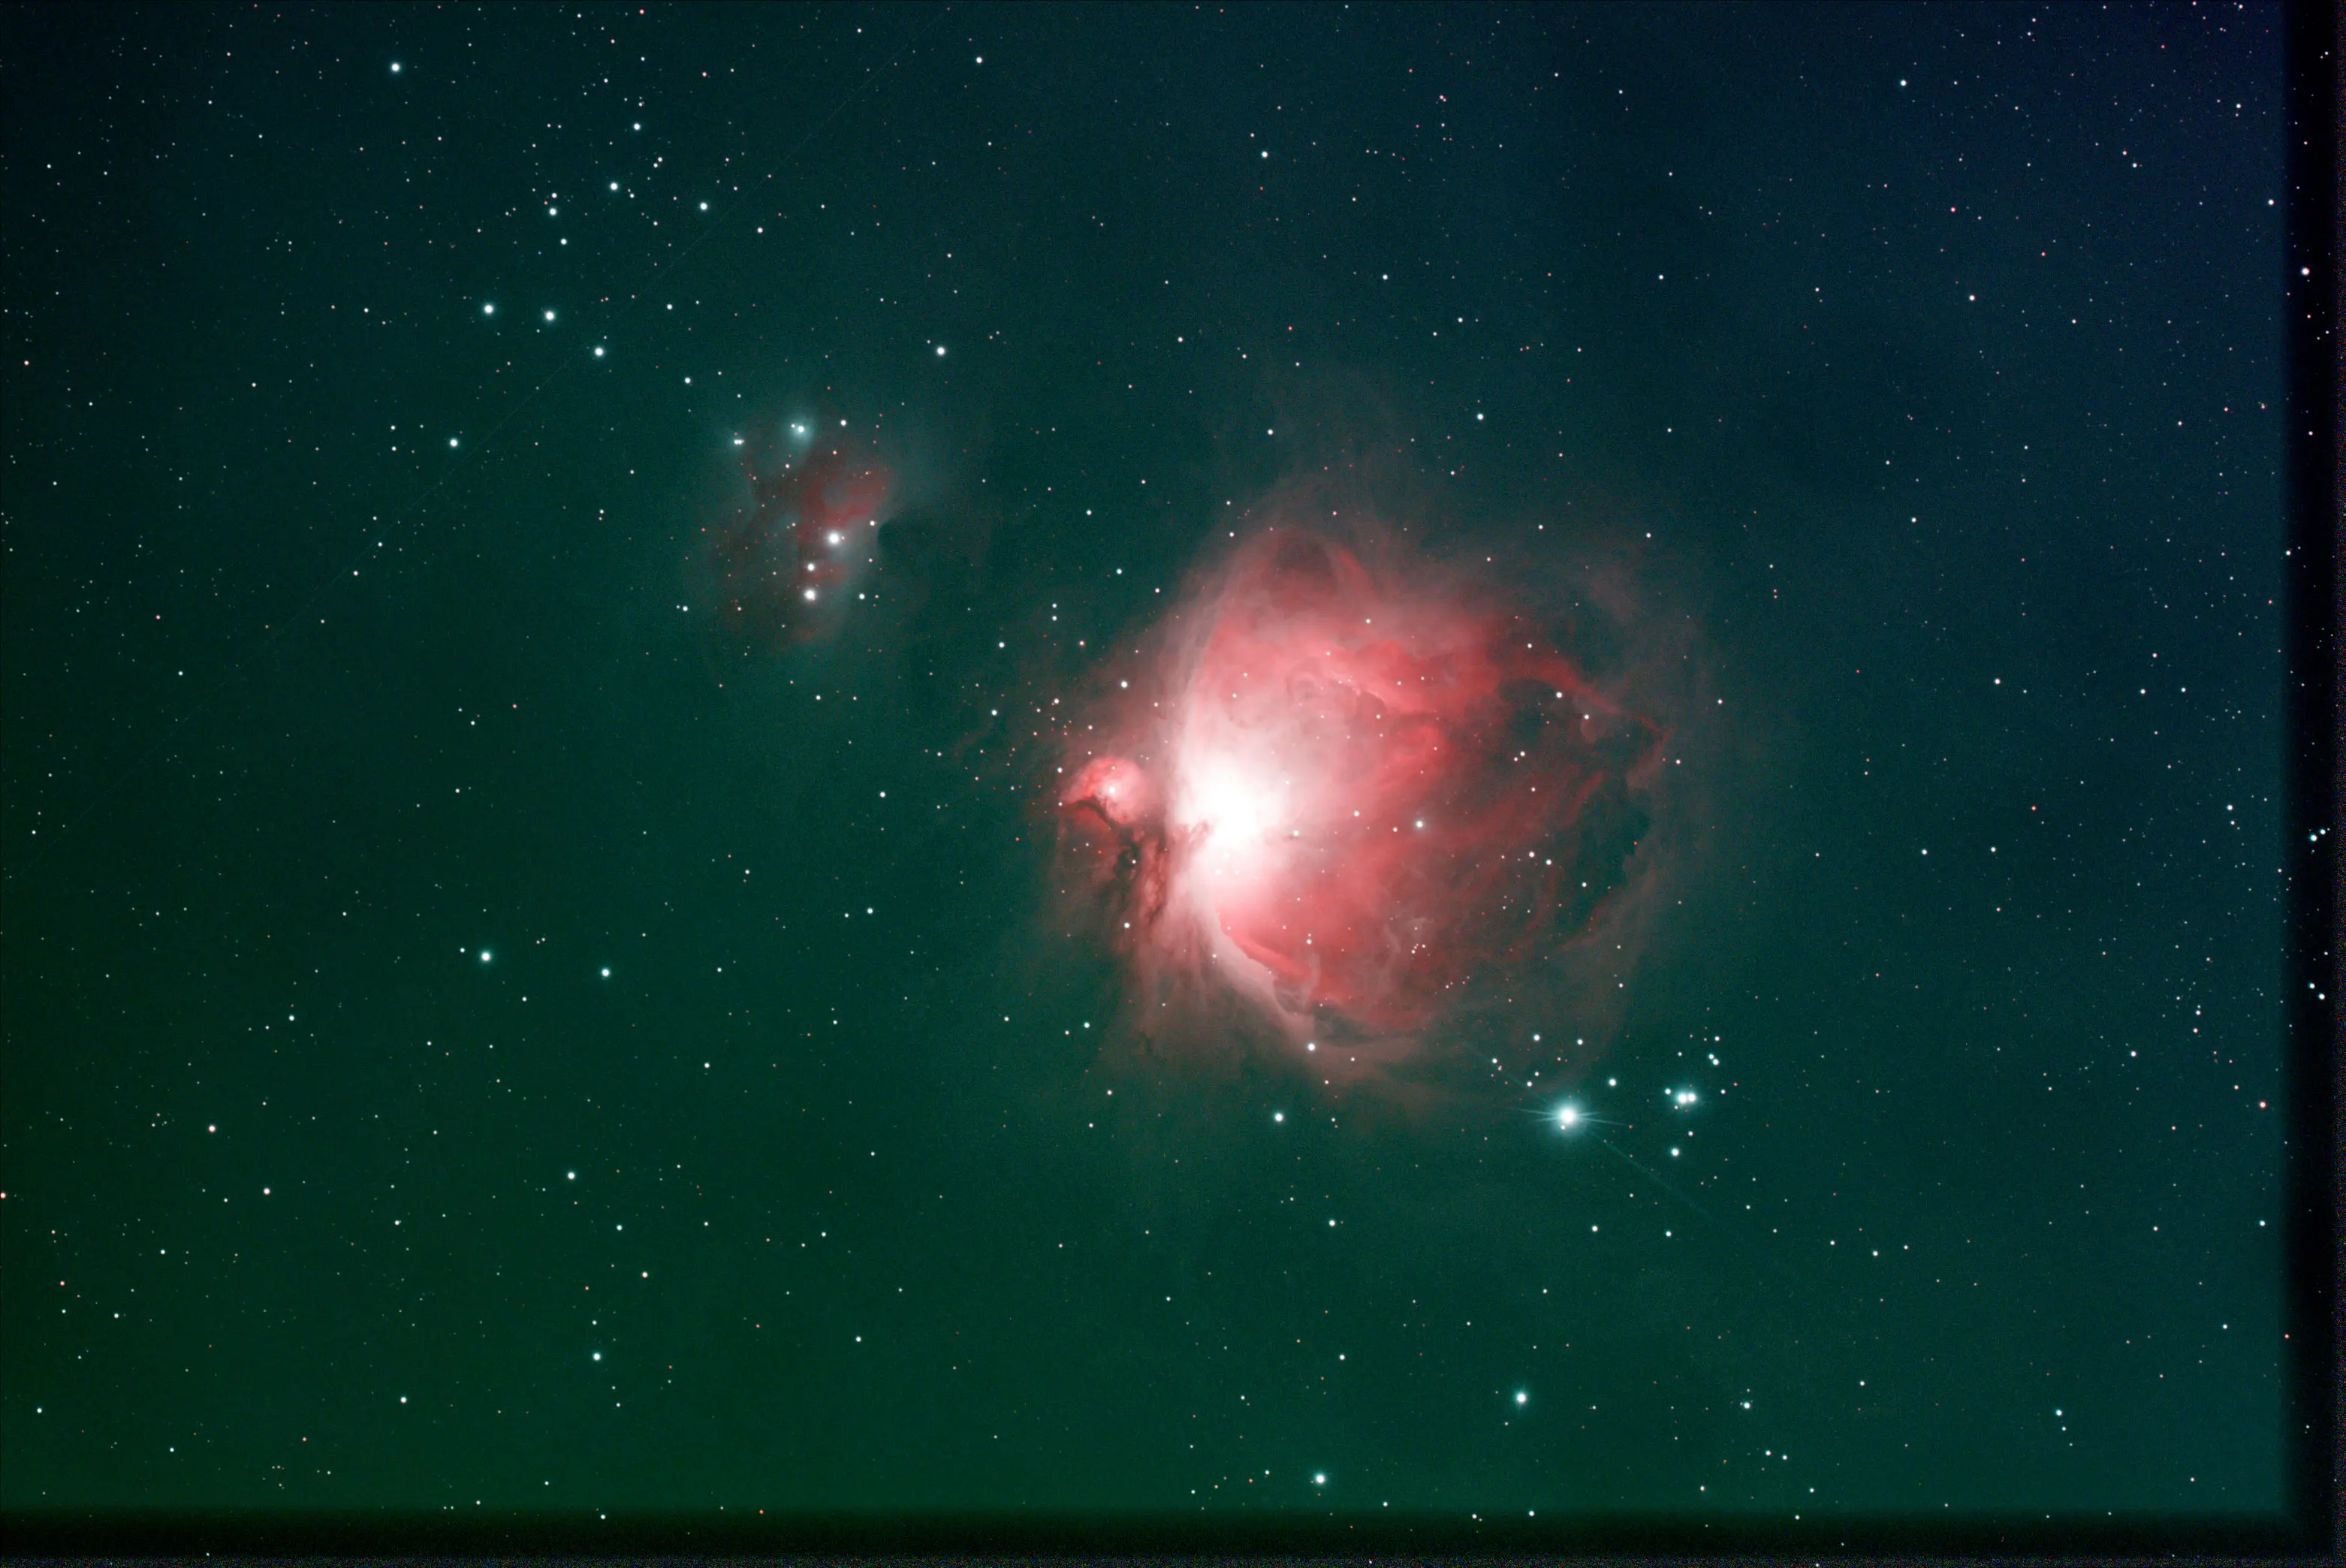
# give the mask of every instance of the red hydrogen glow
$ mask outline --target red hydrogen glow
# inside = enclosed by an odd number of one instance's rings
[[[752,504],[749,513],[716,533],[700,563],[721,622],[749,641],[772,647],[818,635],[833,622],[832,607],[850,595],[875,556],[877,534],[894,492],[892,473],[876,457],[842,438],[821,443],[777,466],[762,467],[754,457],[743,460]]]
[[[1423,1029],[1476,978],[1526,964],[1587,933],[1631,877],[1663,741],[1656,724],[1617,707],[1568,649],[1571,629],[1418,565],[1372,565],[1344,543],[1285,526],[1258,535],[1176,616],[1155,702],[1096,727],[1109,740],[1077,749],[1058,798],[1067,844],[1102,901],[1108,932],[1158,995],[1173,982],[1221,984],[1259,1003],[1296,1033],[1341,1020],[1361,1033],[1394,1036]]]

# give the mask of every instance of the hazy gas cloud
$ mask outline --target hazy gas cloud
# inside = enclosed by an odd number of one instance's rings
[[[1235,1041],[1329,1082],[1421,1077],[1491,1027],[1540,1032],[1558,1060],[1595,1050],[1616,1013],[1665,860],[1691,655],[1683,618],[1671,623],[1625,588],[1623,573],[1548,544],[1544,563],[1502,574],[1433,558],[1392,527],[1294,496],[1260,507],[1220,560],[1200,571],[1082,728],[1058,777],[1063,881],[1127,968],[1129,1031],[1157,1051],[1226,1049]]]
[[[790,425],[784,436],[747,449],[740,466],[750,492],[749,506],[704,529],[703,544],[693,564],[700,598],[709,606],[722,632],[749,648],[772,648],[821,638],[835,632],[879,554],[879,528],[890,516],[897,487],[890,466],[862,443],[842,433],[819,431],[810,422]]]

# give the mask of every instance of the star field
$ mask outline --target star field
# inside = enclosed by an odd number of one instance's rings
[[[1770,9],[1388,9],[564,8],[19,14],[5,195],[5,981],[0,1503],[11,1509],[358,1509],[562,1517],[1025,1510],[1229,1520],[2088,1520],[2271,1515],[2285,1501],[2285,842],[2280,16],[2269,7]],[[1395,787],[1382,824],[1310,820],[1260,777],[1226,785],[1219,820],[1405,859],[1418,836],[1527,909],[1551,882],[1574,923],[1503,955],[1486,911],[1410,928],[1457,962],[1415,990],[1326,989],[1289,1040],[1237,979],[1190,977],[1161,1025],[1133,925],[1066,869],[1069,780],[1171,721],[1220,567],[1275,527],[1342,527],[1372,512],[1405,606],[1490,603],[1543,684],[1491,754],[1488,802],[1576,779],[1535,726],[1600,746],[1600,697],[1642,723],[1635,820],[1530,813],[1505,840]],[[1351,957],[1325,893],[1254,948],[1321,976]],[[1259,713],[1294,675],[1263,644],[1210,670]],[[1475,667],[1416,650],[1424,684]]]

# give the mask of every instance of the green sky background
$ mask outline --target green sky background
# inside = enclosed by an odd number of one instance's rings
[[[588,8],[16,11],[5,97],[5,1066],[0,1503],[285,1507],[1079,1509],[1989,1514],[2257,1513],[2281,1503],[2280,48],[2270,8]],[[1438,558],[1504,544],[1530,577],[1594,556],[1694,634],[1706,709],[1676,716],[1701,778],[1675,799],[1669,895],[1610,1014],[1518,1016],[1523,1031],[1602,1028],[1579,1091],[1667,1190],[1488,1078],[1438,1115],[1329,1091],[1233,1045],[1138,1064],[1111,1035],[1123,981],[1057,918],[1040,709],[1079,703],[1241,512],[1283,481],[1365,453],[1377,503]],[[862,610],[829,643],[743,657],[694,618],[689,553],[741,501],[732,437],[814,415],[891,433],[911,496]]]

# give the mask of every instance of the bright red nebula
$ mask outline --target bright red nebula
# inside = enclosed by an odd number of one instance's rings
[[[834,607],[846,598],[876,555],[878,526],[884,521],[894,488],[891,472],[872,455],[842,439],[831,440],[769,468],[748,457],[742,465],[753,503],[748,514],[719,531],[699,565],[722,624],[749,642],[770,647],[819,635],[835,622]]]
[[[1158,996],[1184,982],[1217,983],[1256,1000],[1294,1033],[1349,1025],[1356,1034],[1393,1036],[1423,1029],[1475,979],[1536,961],[1586,934],[1632,877],[1664,742],[1657,723],[1617,707],[1571,650],[1571,617],[1545,619],[1420,564],[1362,554],[1312,531],[1279,526],[1254,538],[1174,616],[1150,699],[1107,717],[1069,762],[1059,799],[1068,847],[1088,872],[1113,935]]]

